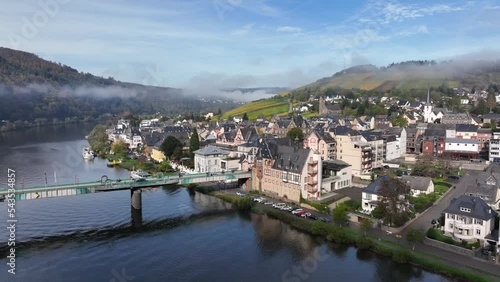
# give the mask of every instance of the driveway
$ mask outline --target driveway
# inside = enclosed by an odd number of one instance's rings
[[[452,199],[457,198],[461,195],[465,193],[469,185],[474,185],[477,177],[480,172],[478,171],[467,171],[465,176],[463,177],[455,184],[456,188],[449,188],[451,189],[440,201],[436,203],[428,209],[418,218],[414,221],[401,232],[405,234],[407,230],[412,229],[422,229],[426,231],[432,226],[431,221],[434,219],[439,219],[444,209],[445,209],[449,206]]]

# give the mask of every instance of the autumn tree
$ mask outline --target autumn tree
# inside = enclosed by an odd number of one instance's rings
[[[125,143],[121,140],[114,142],[111,148],[115,155],[120,156],[125,156],[127,152],[127,147]]]
[[[496,107],[496,101],[495,94],[490,93],[487,98],[486,105],[489,109],[489,112],[492,113],[494,108]]]
[[[410,187],[399,179],[386,177],[385,179],[381,181],[379,191],[378,189],[379,201],[378,206],[382,215],[384,222],[390,226],[394,225],[399,226],[403,225],[408,219],[410,215],[409,204],[408,200],[411,195]]]

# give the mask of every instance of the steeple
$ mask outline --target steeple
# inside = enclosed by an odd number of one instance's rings
[[[427,99],[426,104],[429,105],[431,104],[430,99],[430,87],[428,87]]]

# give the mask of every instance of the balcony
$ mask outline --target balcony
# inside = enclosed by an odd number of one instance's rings
[[[317,178],[309,178],[307,181],[307,185],[315,186],[318,182]]]
[[[318,187],[315,185],[306,185],[306,187],[305,187],[308,192],[316,192],[318,191]]]
[[[309,167],[308,170],[308,174],[313,175],[318,173],[318,169],[315,167]]]
[[[309,160],[308,163],[310,165],[317,165],[318,164],[318,160]]]

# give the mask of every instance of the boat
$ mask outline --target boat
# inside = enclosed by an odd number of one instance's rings
[[[130,175],[132,179],[138,180],[141,179],[145,179],[150,176],[150,174],[140,169],[136,170],[131,171]]]
[[[114,160],[112,161],[108,161],[107,166],[109,167],[113,167],[121,163],[121,160]]]
[[[95,157],[94,152],[88,147],[84,147],[83,150],[82,155],[85,160],[93,160]]]

